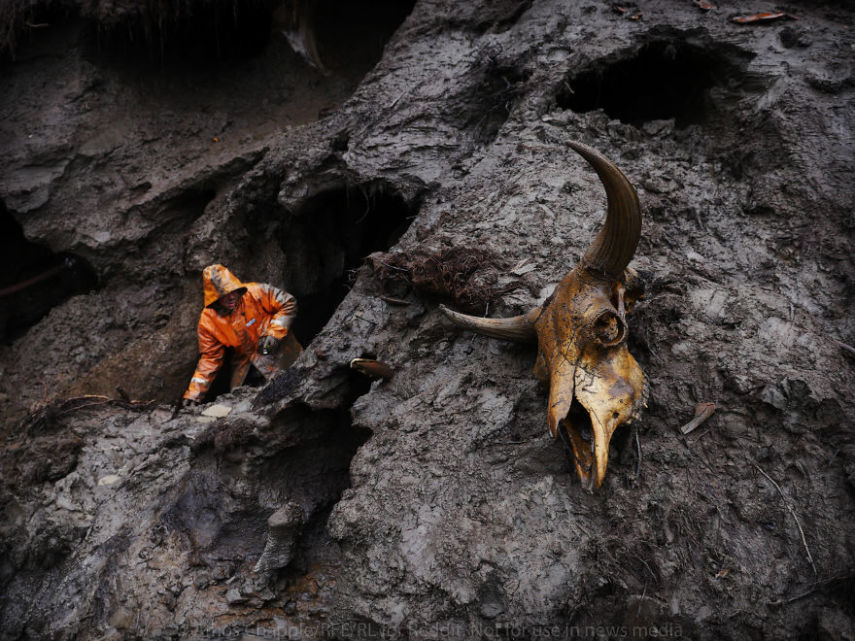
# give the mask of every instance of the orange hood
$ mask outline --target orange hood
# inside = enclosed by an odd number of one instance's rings
[[[218,264],[208,266],[204,269],[203,274],[204,306],[208,307],[222,297],[238,289],[246,289],[246,285],[237,278],[225,267]]]

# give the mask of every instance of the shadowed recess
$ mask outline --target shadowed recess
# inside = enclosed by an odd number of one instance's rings
[[[305,2],[308,19],[314,33],[321,64],[333,74],[366,73],[380,60],[385,44],[412,10],[416,0],[315,0],[310,2]]]
[[[21,227],[0,202],[0,343],[9,344],[44,317],[54,307],[75,295],[87,292],[97,286],[97,277],[94,271],[83,259],[67,253],[57,254],[46,247],[29,241],[25,238]]]
[[[518,69],[498,64],[494,61],[490,61],[477,76],[477,80],[469,91],[466,107],[459,117],[459,127],[472,131],[477,143],[484,146],[491,144],[510,115],[524,90],[528,74]]]
[[[294,326],[295,336],[306,346],[323,327],[346,295],[353,280],[353,272],[368,254],[387,249],[398,241],[417,214],[417,206],[411,206],[397,189],[381,180],[355,185],[348,185],[332,188],[306,200],[283,229],[279,241],[288,262],[284,281],[299,301],[300,312]]]
[[[287,38],[295,50],[304,49],[310,52],[311,64],[323,71],[345,75],[366,73],[379,60],[386,42],[412,9],[414,1],[382,0],[378,2],[333,0],[185,0],[172,3],[148,3],[123,13],[120,17],[100,16],[90,17],[88,30],[91,49],[102,54],[147,60],[156,64],[191,63],[195,65],[211,65],[222,61],[247,59],[263,55],[272,44],[284,44]]]
[[[98,52],[115,56],[147,59],[155,63],[186,61],[200,63],[247,58],[263,53],[272,34],[271,15],[274,2],[233,2],[229,0],[216,0],[212,2],[180,2],[143,6],[133,13],[128,14],[118,21],[93,18],[89,21],[90,45]]]
[[[598,61],[593,67],[568,78],[556,97],[559,108],[582,112],[602,109],[608,115],[625,123],[638,125],[651,120],[675,119],[677,128],[702,123],[715,111],[709,89],[725,84],[733,72],[733,65],[712,47],[704,47],[677,40],[664,39],[652,41],[642,46],[633,56],[610,62]]]

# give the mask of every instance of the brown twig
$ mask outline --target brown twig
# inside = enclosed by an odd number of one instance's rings
[[[100,395],[83,395],[54,401],[39,408],[29,413],[21,422],[18,429],[23,432],[28,432],[59,416],[64,416],[88,408],[106,406],[116,406],[126,409],[141,411],[151,408],[156,405],[157,401],[125,401]]]
[[[387,363],[373,359],[363,358],[351,359],[350,368],[369,377],[383,379],[390,379],[394,374],[394,369]]]
[[[805,591],[787,599],[777,600],[767,602],[771,606],[777,606],[786,605],[802,599],[808,597],[819,589],[823,588],[836,582],[850,580],[855,578],[855,574],[851,574],[847,575],[839,575],[822,581],[818,581],[809,589]]]
[[[0,297],[8,296],[43,281],[48,279],[66,268],[66,264],[60,264],[49,269],[38,275],[10,286],[0,289]]]
[[[786,498],[780,486],[758,465],[752,462],[752,465],[766,478],[774,485],[781,497],[786,507],[795,521],[798,528],[805,551],[815,575],[819,574],[818,572],[807,543],[805,535],[800,522],[792,506]]]
[[[680,428],[681,433],[685,435],[690,433],[698,427],[710,417],[711,417],[716,408],[715,403],[707,402],[707,403],[698,403],[695,408],[695,416],[691,421]]]
[[[407,306],[411,305],[411,302],[406,300],[401,299],[388,296],[380,296],[381,300],[390,304],[398,306]]]

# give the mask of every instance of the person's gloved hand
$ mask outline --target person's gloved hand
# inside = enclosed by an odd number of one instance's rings
[[[189,408],[196,407],[200,405],[200,401],[196,399],[186,398],[185,397],[182,402],[183,407]]]
[[[258,346],[258,350],[261,354],[266,355],[271,354],[277,350],[280,341],[274,337],[269,335],[262,337],[259,341]]]

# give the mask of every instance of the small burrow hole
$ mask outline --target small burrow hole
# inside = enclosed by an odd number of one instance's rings
[[[634,56],[609,63],[598,62],[595,66],[570,77],[564,83],[556,98],[559,107],[581,113],[602,109],[608,115],[625,123],[639,125],[652,120],[674,119],[678,128],[705,122],[714,110],[709,89],[728,83],[735,67],[722,55],[711,49],[677,40],[656,40],[643,45]]]
[[[97,277],[93,269],[81,258],[68,253],[55,253],[47,247],[27,240],[20,225],[0,202],[0,343],[9,344],[42,319],[54,307],[75,295],[87,292],[97,286]]]
[[[286,258],[284,281],[298,300],[299,312],[294,327],[295,336],[306,346],[323,327],[347,294],[355,276],[354,271],[368,254],[385,250],[395,244],[406,231],[417,212],[417,205],[411,205],[396,188],[383,181],[374,181],[356,185],[344,185],[326,190],[306,200],[293,214],[280,235],[279,242]]]
[[[500,65],[490,62],[477,77],[475,82],[469,91],[466,107],[460,114],[459,126],[472,132],[473,137],[479,145],[486,146],[493,142],[510,115],[524,89],[525,82],[528,77],[526,73],[514,68]]]
[[[318,56],[323,67],[333,74],[352,75],[364,75],[379,61],[386,43],[412,10],[416,0],[317,0],[310,5],[306,26],[313,33]]]

